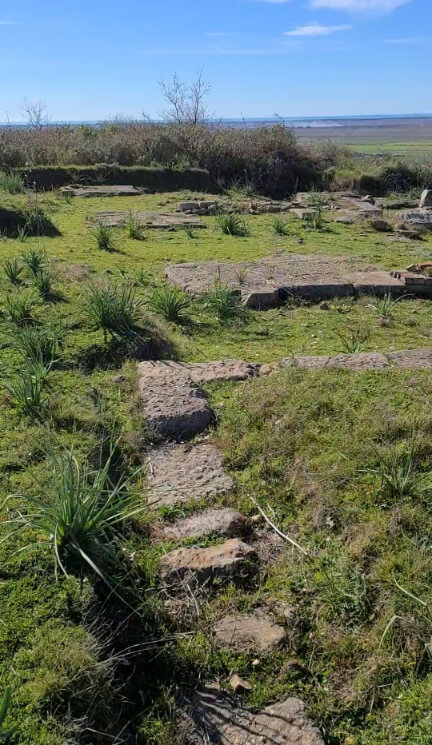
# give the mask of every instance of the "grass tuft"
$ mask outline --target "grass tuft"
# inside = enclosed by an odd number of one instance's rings
[[[163,286],[153,292],[149,302],[151,309],[164,317],[167,321],[175,323],[180,323],[184,321],[186,317],[186,312],[190,305],[189,299],[185,292],[179,288],[172,286]]]
[[[246,310],[242,303],[240,294],[220,282],[216,282],[213,290],[207,293],[204,307],[217,317],[221,325],[235,320],[244,319]]]
[[[25,189],[24,182],[20,174],[12,172],[0,171],[0,190],[7,192],[10,194],[19,194],[23,193]]]
[[[223,234],[231,236],[246,237],[250,235],[250,230],[248,224],[244,218],[239,215],[234,213],[219,215],[217,222],[218,225]]]
[[[13,258],[9,259],[5,259],[2,263],[2,267],[5,275],[9,282],[15,286],[21,285],[22,281],[23,266],[22,265],[17,258]]]
[[[91,230],[91,235],[97,246],[101,250],[109,252],[112,252],[116,250],[116,247],[114,239],[114,232],[113,228],[99,223]]]
[[[115,338],[132,339],[136,334],[137,328],[142,316],[143,301],[137,298],[135,287],[115,283],[99,286],[91,285],[84,303],[84,313],[90,320],[93,327],[102,330],[106,339],[108,334]]]

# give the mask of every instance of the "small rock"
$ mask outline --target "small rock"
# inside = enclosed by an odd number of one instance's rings
[[[326,302],[322,302],[319,306],[320,309],[324,311],[328,311],[330,308],[329,304]]]
[[[251,614],[242,616],[229,616],[217,623],[213,628],[216,643],[219,648],[226,649],[231,649],[244,652],[266,653],[277,647],[282,642],[285,637],[285,629],[281,626],[276,624],[268,617]]]
[[[117,375],[112,378],[112,382],[119,385],[125,382],[126,380],[125,376],[121,375]]]
[[[252,685],[247,681],[243,679],[238,675],[234,673],[231,677],[229,681],[231,687],[235,693],[239,693],[252,690]]]
[[[162,535],[165,540],[176,540],[195,539],[202,538],[209,535],[223,535],[231,537],[241,535],[245,529],[245,524],[243,516],[238,512],[227,508],[225,509],[209,509],[186,518],[172,525],[165,527]]]
[[[181,548],[166,554],[161,563],[161,576],[164,581],[178,588],[181,581],[194,577],[199,584],[203,584],[213,580],[226,581],[235,577],[237,579],[248,574],[252,568],[251,562],[256,561],[256,553],[253,548],[236,537],[220,545],[203,548]]]
[[[380,219],[375,219],[370,221],[370,226],[375,230],[379,232],[391,232],[393,228],[392,227],[387,221]]]

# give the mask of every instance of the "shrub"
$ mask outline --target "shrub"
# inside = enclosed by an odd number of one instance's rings
[[[24,183],[22,178],[19,173],[7,172],[2,171],[0,174],[0,189],[7,192],[11,194],[18,194],[24,192]]]
[[[161,314],[167,321],[179,323],[185,319],[185,311],[189,308],[190,302],[188,297],[181,288],[165,286],[154,291],[149,302],[150,307],[156,312]]]
[[[91,285],[84,306],[84,312],[91,322],[94,328],[102,330],[106,339],[108,334],[115,338],[132,339],[136,333],[136,329],[141,318],[143,301],[137,298],[135,288],[122,284],[110,284],[102,286]]]
[[[99,223],[91,230],[91,235],[100,250],[111,252],[116,250],[114,239],[114,233],[113,228]]]
[[[23,292],[15,292],[7,295],[5,299],[5,305],[3,310],[3,314],[6,320],[19,326],[25,326],[35,322],[34,313],[36,305],[36,300],[32,294]]]
[[[91,470],[86,464],[81,467],[72,451],[67,450],[62,453],[51,455],[51,488],[42,496],[14,495],[28,504],[28,514],[19,513],[9,521],[26,533],[30,529],[35,532],[39,541],[49,543],[57,569],[67,576],[69,572],[101,579],[118,596],[117,590],[112,583],[113,572],[121,565],[123,555],[120,543],[122,527],[126,521],[145,508],[139,506],[138,498],[129,492],[130,479],[122,475],[114,483],[111,478],[112,466],[112,453],[102,468]]]
[[[222,215],[218,217],[218,225],[221,231],[226,235],[244,237],[248,236],[250,233],[249,227],[246,221],[240,215],[233,213]]]
[[[5,274],[7,278],[14,286],[18,286],[21,284],[22,280],[21,276],[23,271],[23,266],[16,257],[11,259],[7,259],[2,262],[2,267]]]
[[[221,324],[237,319],[243,318],[246,311],[241,301],[241,297],[239,293],[232,290],[221,282],[217,282],[213,290],[207,294],[204,307],[217,316],[218,319]]]
[[[31,277],[35,277],[47,266],[48,262],[48,258],[46,253],[44,249],[30,249],[22,255],[22,260],[25,265],[26,266]]]

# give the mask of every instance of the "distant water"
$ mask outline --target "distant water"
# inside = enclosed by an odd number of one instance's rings
[[[334,117],[281,117],[243,118],[224,118],[211,120],[210,124],[221,124],[229,127],[244,128],[256,128],[260,126],[271,125],[280,123],[286,126],[301,129],[310,128],[314,129],[325,128],[335,128],[346,127],[355,122],[357,125],[362,122],[376,122],[388,120],[421,120],[432,119],[432,114],[409,114],[403,115],[392,114],[388,115],[358,115]],[[106,121],[96,121],[54,121],[49,123],[50,126],[102,126]],[[25,123],[14,122],[10,123],[0,123],[0,128],[24,128],[29,126]],[[162,123],[155,119],[153,123]]]

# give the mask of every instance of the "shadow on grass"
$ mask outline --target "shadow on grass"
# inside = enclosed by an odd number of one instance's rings
[[[61,235],[60,231],[42,211],[13,210],[0,207],[0,231],[4,236],[15,238],[24,233],[26,236],[38,236],[55,237]]]

